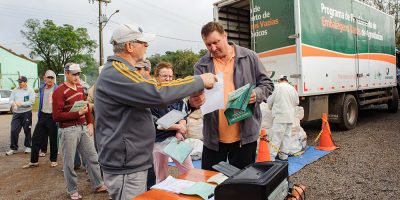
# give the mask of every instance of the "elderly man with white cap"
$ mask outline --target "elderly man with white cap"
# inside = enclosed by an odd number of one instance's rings
[[[290,143],[290,138],[292,126],[295,116],[295,108],[299,103],[299,99],[298,94],[296,90],[293,86],[288,83],[287,75],[281,75],[278,81],[278,84],[275,85],[275,89],[272,94],[267,100],[268,105],[272,112],[273,122],[272,133],[268,134],[269,146],[271,160],[274,161],[276,156],[281,160],[287,160],[288,158],[287,150]]]
[[[45,82],[40,86],[39,90],[40,96],[39,100],[38,121],[35,127],[32,138],[32,149],[30,161],[27,165],[23,166],[23,168],[29,168],[38,166],[39,152],[43,141],[50,139],[50,157],[51,167],[57,167],[57,153],[58,155],[57,146],[57,135],[58,131],[56,122],[52,119],[52,97],[53,93],[57,87],[55,83],[56,74],[51,70],[47,70],[43,78]]]
[[[192,76],[165,83],[158,83],[152,79],[147,79],[139,73],[136,67],[139,62],[143,60],[150,41],[154,39],[155,35],[144,33],[138,25],[128,24],[123,24],[114,31],[111,40],[113,46],[114,56],[108,57],[107,62],[96,84],[95,100],[96,126],[96,141],[98,145],[99,161],[103,171],[105,183],[109,189],[109,193],[112,199],[130,199],[144,192],[146,188],[147,171],[152,165],[152,154],[155,138],[155,131],[150,108],[165,106],[204,89],[212,88],[216,80],[216,76],[210,73],[199,76]]]

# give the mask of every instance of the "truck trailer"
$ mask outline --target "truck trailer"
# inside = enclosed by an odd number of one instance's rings
[[[316,120],[321,118],[322,113],[328,113],[329,121],[346,130],[352,129],[356,126],[359,109],[378,104],[387,104],[389,112],[395,113],[398,109],[398,98],[396,68],[395,28],[393,17],[370,6],[355,0],[222,0],[214,4],[214,21],[220,22],[224,27],[230,41],[253,50],[258,54],[267,71],[270,78],[275,82],[280,75],[287,75],[290,83],[297,89],[300,99],[300,104],[304,109],[304,121]]]

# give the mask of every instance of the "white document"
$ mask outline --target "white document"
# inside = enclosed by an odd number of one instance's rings
[[[186,180],[178,179],[173,178],[172,176],[168,176],[165,180],[151,187],[151,189],[158,189],[175,193],[179,194],[180,193],[187,188],[188,188],[194,185],[195,183],[196,182]]]
[[[166,114],[162,117],[157,120],[156,123],[157,124],[162,128],[167,129],[173,125],[174,124],[183,119],[186,115],[186,113],[176,110],[172,110]]]
[[[221,72],[217,74],[218,80],[214,86],[213,89],[209,90],[205,90],[205,103],[201,106],[201,110],[203,115],[207,114],[219,109],[223,109],[225,107],[224,104],[224,82],[223,73]]]

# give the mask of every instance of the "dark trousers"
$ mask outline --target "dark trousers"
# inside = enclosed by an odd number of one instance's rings
[[[44,153],[47,153],[47,149],[48,143],[49,138],[48,137],[44,137],[46,138],[43,138],[43,140],[41,144],[40,151]]]
[[[256,154],[257,142],[247,144],[240,146],[240,141],[228,144],[219,142],[219,151],[215,151],[210,149],[203,145],[202,160],[202,169],[216,171],[211,167],[216,164],[222,161],[226,161],[228,160],[230,164],[240,169],[242,169],[248,165],[254,163],[255,161]]]
[[[13,113],[12,121],[11,122],[11,142],[10,149],[14,150],[18,150],[18,145],[19,133],[20,133],[22,128],[23,128],[25,136],[24,145],[26,147],[31,147],[31,136],[32,116],[32,111],[26,111],[28,112],[20,113]]]
[[[31,162],[34,163],[38,162],[39,155],[39,151],[41,148],[44,140],[47,140],[48,137],[50,141],[50,161],[52,162],[56,162],[57,160],[58,149],[57,146],[57,139],[58,133],[57,126],[56,122],[52,119],[52,114],[41,113],[41,115],[36,125],[32,138],[32,143]]]

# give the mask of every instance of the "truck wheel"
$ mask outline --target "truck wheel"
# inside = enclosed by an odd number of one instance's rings
[[[399,94],[397,89],[396,88],[392,88],[392,93],[393,99],[388,101],[388,111],[391,113],[397,113],[398,109],[399,99]]]
[[[358,116],[358,105],[356,100],[354,96],[350,94],[349,94],[345,96],[343,103],[341,107],[340,118],[340,123],[338,124],[339,128],[346,130],[349,130],[355,128],[357,122]]]

